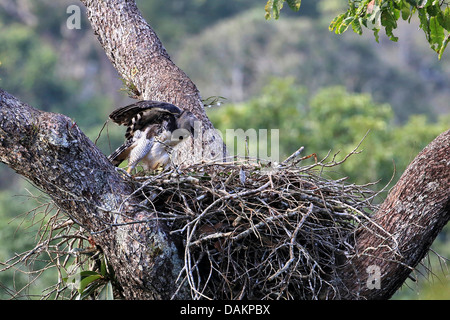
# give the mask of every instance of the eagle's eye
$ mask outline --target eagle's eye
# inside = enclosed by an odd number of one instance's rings
[[[183,140],[185,138],[183,136],[179,136],[179,140]]]

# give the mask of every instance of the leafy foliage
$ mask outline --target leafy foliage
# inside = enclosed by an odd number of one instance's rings
[[[111,279],[114,277],[113,272],[107,263],[106,259],[103,255],[99,260],[100,265],[99,270],[93,271],[90,267],[82,268],[81,266],[77,266],[77,270],[70,275],[63,278],[63,280],[70,289],[78,291],[74,298],[77,300],[93,299],[104,300],[112,300],[114,299]]]
[[[281,9],[283,8],[284,2],[287,2],[288,6],[294,11],[298,11],[300,8],[301,4],[301,0],[268,0],[265,7],[265,17],[268,21],[272,16],[276,19],[277,19],[279,18]]]
[[[374,32],[375,39],[379,41],[379,32],[383,27],[387,36],[393,41],[397,41],[399,38],[394,35],[394,31],[397,27],[397,21],[401,18],[406,21],[410,22],[413,16],[417,15],[420,23],[419,26],[422,29],[431,48],[439,54],[440,59],[450,40],[450,8],[446,2],[441,0],[365,0],[361,1],[351,0],[347,11],[337,16],[330,24],[329,29],[338,34],[342,34],[351,26],[354,32],[358,34],[362,34],[362,26],[366,27]]]

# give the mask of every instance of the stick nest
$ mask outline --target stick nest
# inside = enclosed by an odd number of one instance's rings
[[[174,234],[180,237],[184,247],[184,267],[179,276],[180,287],[188,283],[193,299],[311,299],[338,297],[336,267],[354,253],[353,235],[375,209],[373,201],[376,194],[366,186],[343,183],[345,179],[330,180],[323,177],[324,168],[339,165],[333,161],[326,164],[321,162],[308,166],[284,163],[274,169],[260,163],[240,162],[200,164],[179,171],[147,177],[136,177],[137,190],[145,196],[146,205],[151,205],[158,215],[158,219],[166,220]]]

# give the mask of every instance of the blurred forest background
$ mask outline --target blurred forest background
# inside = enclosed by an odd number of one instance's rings
[[[370,128],[370,132],[362,144],[363,152],[350,158],[334,172],[324,173],[334,178],[347,176],[349,183],[363,184],[380,180],[373,188],[380,191],[393,178],[387,189],[393,185],[413,158],[440,133],[450,128],[450,53],[447,49],[441,61],[428,45],[416,21],[402,22],[394,32],[399,38],[397,44],[382,36],[378,44],[367,29],[361,37],[351,32],[338,36],[328,30],[328,26],[336,15],[345,11],[347,0],[304,0],[299,13],[292,12],[285,6],[279,20],[265,21],[264,16],[265,0],[137,0],[138,5],[145,18],[158,34],[175,63],[188,74],[198,87],[204,99],[213,96],[223,97],[224,104],[206,109],[216,128],[223,130],[229,128],[280,129],[280,154],[282,160],[301,146],[305,146],[304,155],[315,153],[322,159],[331,149],[331,156],[339,151],[338,160],[355,148]],[[92,32],[81,3],[73,0],[0,0],[0,87],[36,108],[65,114],[71,117],[92,140],[96,140],[110,112],[117,107],[132,102],[123,89],[124,85],[106,57]],[[5,262],[17,253],[33,248],[41,225],[54,211],[50,199],[6,166],[0,164],[0,262]],[[449,264],[438,256],[450,257],[450,233],[448,225],[433,244],[433,251],[413,275],[418,281],[408,281],[393,299],[450,299],[450,285]],[[32,271],[46,269],[50,257],[42,257],[42,261],[14,267],[0,273],[0,298],[39,298],[46,289],[56,282],[56,270]],[[96,142],[106,155],[122,142],[124,129],[109,124]],[[81,29],[67,29],[67,7],[73,3],[82,9]],[[382,192],[379,202],[387,195]],[[0,271],[6,267],[0,263]]]

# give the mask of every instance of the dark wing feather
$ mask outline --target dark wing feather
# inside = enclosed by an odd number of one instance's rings
[[[146,122],[151,122],[153,118],[157,116],[162,113],[170,113],[176,115],[180,114],[181,110],[176,106],[170,103],[147,100],[143,100],[117,109],[110,114],[109,117],[111,120],[120,125],[124,125],[129,126],[133,123],[133,119],[139,114],[145,117]]]
[[[110,155],[109,154],[108,159],[114,166],[118,166],[125,160],[126,160],[131,150],[130,147],[133,143],[134,142],[130,139],[126,140],[124,144],[123,144],[118,148]]]

